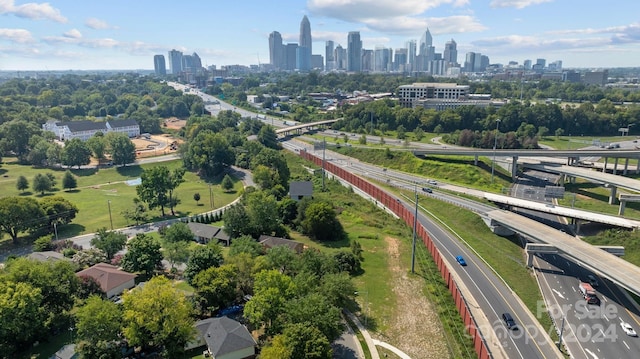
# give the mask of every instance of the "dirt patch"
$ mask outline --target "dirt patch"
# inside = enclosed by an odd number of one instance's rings
[[[385,333],[388,337],[379,339],[390,343],[406,353],[412,358],[444,358],[449,356],[444,339],[444,332],[434,306],[425,297],[423,293],[424,281],[418,277],[408,277],[407,269],[403,269],[400,259],[400,243],[397,238],[385,237],[389,258],[389,268],[391,275],[392,290],[396,298],[397,307],[393,316],[389,323],[389,331]]]
[[[186,124],[186,120],[182,120],[177,118],[169,118],[164,121],[164,126],[169,129],[179,130],[183,128]]]

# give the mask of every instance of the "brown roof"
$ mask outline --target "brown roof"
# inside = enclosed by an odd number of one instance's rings
[[[265,235],[261,235],[259,238],[259,243],[263,245],[266,248],[272,248],[276,246],[286,246],[297,253],[301,253],[304,248],[304,244],[303,243],[278,237],[274,237]]]
[[[120,270],[116,267],[105,263],[98,263],[93,266],[76,273],[79,278],[84,276],[93,278],[100,286],[102,290],[106,293],[115,288],[137,277],[136,275]]]

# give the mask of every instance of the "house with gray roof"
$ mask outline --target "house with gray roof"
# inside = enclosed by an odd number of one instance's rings
[[[307,197],[311,198],[313,195],[313,183],[310,181],[292,181],[290,183],[289,194],[290,198],[296,201],[302,200],[303,198]]]
[[[278,237],[274,237],[265,235],[260,235],[258,242],[267,250],[274,247],[279,246],[285,246],[289,248],[296,253],[299,254],[304,250],[304,244],[300,242]]]
[[[230,237],[222,228],[205,224],[194,222],[188,222],[187,225],[193,234],[196,242],[204,244],[208,243],[212,240],[217,240],[218,242],[222,242],[225,246],[229,246],[231,241]]]
[[[137,122],[132,119],[126,119],[122,120],[94,121],[87,120],[62,122],[55,120],[51,120],[42,125],[43,130],[53,132],[59,140],[63,141],[70,140],[74,138],[78,138],[85,141],[92,137],[98,132],[105,134],[112,132],[124,133],[130,137],[135,137],[140,135],[140,128]]]
[[[197,332],[197,337],[195,341],[187,345],[185,349],[191,349],[206,345],[208,354],[214,359],[242,359],[255,357],[255,353],[256,341],[246,327],[240,323],[225,316],[217,318],[210,318],[198,321],[194,324]]]

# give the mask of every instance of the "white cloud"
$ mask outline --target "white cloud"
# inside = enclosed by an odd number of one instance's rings
[[[434,18],[429,18],[407,17],[367,21],[367,26],[371,29],[377,31],[394,34],[407,34],[405,35],[415,34],[416,29],[424,29],[429,28],[433,35],[459,33],[478,32],[486,30],[485,26],[481,24],[478,20],[471,16],[450,16],[452,17]]]
[[[5,39],[17,43],[26,43],[33,42],[33,38],[31,34],[28,30],[22,29],[14,29],[0,28],[0,39]]]
[[[513,7],[519,9],[525,8],[526,7],[554,1],[555,0],[492,0],[489,6],[496,8],[502,8]]]
[[[48,3],[28,3],[16,6],[14,0],[0,0],[0,14],[12,14],[19,17],[35,20],[39,20],[46,19],[61,23],[67,23],[67,18],[62,15],[59,10],[53,7]]]
[[[458,7],[468,4],[469,0],[360,0],[307,0],[307,6],[314,15],[318,15],[330,17],[350,22],[365,22],[371,19],[379,19],[418,15],[430,9],[448,4]]]
[[[81,32],[78,30],[74,28],[64,33],[63,36],[68,38],[77,39],[81,38],[82,36]]]
[[[106,21],[95,18],[88,18],[85,22],[85,26],[86,26],[92,29],[108,29],[115,28],[107,23]]]

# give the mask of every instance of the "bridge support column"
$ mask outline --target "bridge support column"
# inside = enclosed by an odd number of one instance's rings
[[[534,253],[532,252],[527,252],[527,266],[528,268],[532,268],[533,266],[533,261]]]
[[[617,174],[617,170],[619,159],[620,158],[616,157],[614,162],[614,166],[613,173],[615,175]]]
[[[639,158],[637,163],[636,170],[636,174],[640,174],[640,160]]]
[[[623,175],[625,175],[626,177],[628,170],[629,158],[625,158],[625,162],[624,166]]]
[[[618,188],[612,185],[611,186],[611,191],[608,203],[611,204],[615,204],[617,189]]]
[[[512,170],[511,168],[512,181],[515,181],[517,176],[517,164],[518,156],[513,156],[512,159]]]
[[[606,173],[608,161],[608,159],[606,156],[604,159],[603,173]]]
[[[579,234],[580,228],[581,221],[579,219],[575,219],[575,232]]]
[[[478,157],[477,153],[474,157],[474,165],[477,166],[478,164]]]
[[[620,202],[618,215],[623,217],[626,206],[626,200],[621,199],[619,200]]]

